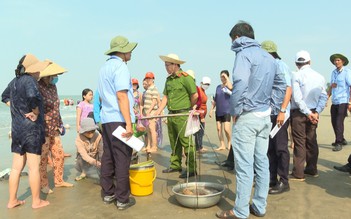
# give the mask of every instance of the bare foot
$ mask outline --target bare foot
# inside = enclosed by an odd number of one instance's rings
[[[153,153],[157,152],[157,148],[155,149],[156,148],[151,148],[146,151],[149,153]]]
[[[70,183],[66,182],[62,182],[61,184],[55,184],[55,187],[73,187],[74,185]]]
[[[14,202],[10,202],[7,204],[7,208],[11,209],[12,208],[18,207],[24,204],[25,204],[25,200],[17,200],[19,199],[15,200]]]
[[[214,150],[218,151],[225,150],[227,148],[223,147],[220,147]]]
[[[206,148],[203,148],[199,150],[199,153],[204,153],[208,151]]]
[[[43,200],[40,199],[39,203],[35,204],[32,204],[32,208],[35,209],[36,209],[47,206],[50,204],[49,201]]]

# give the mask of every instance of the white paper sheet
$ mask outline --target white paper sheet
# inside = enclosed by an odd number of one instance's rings
[[[280,129],[281,125],[279,128],[277,123],[274,128],[271,130],[270,134],[270,138],[274,138],[274,137]],[[283,126],[288,119],[289,119],[290,115],[291,114],[287,111],[286,110],[285,117],[283,124]]]
[[[136,150],[136,151],[140,151],[143,146],[144,146],[144,142],[134,136],[132,136],[127,142],[126,138],[122,137],[122,133],[125,133],[126,131],[123,127],[119,126],[112,134],[117,138],[128,145],[130,147]]]

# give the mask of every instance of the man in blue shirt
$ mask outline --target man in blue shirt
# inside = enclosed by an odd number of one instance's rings
[[[349,104],[351,100],[350,99],[351,74],[350,69],[344,68],[348,63],[348,58],[341,54],[334,54],[330,56],[330,61],[335,65],[336,69],[332,72],[331,77],[330,86],[328,92],[328,97],[332,96],[332,103],[330,111],[331,115],[331,121],[333,128],[335,136],[335,142],[331,144],[334,146],[333,151],[338,151],[342,150],[342,145],[347,145],[347,142],[344,137],[344,120],[347,114],[347,110],[351,109]]]
[[[325,81],[324,77],[310,67],[310,54],[306,51],[299,51],[296,55],[295,63],[299,70],[293,73],[292,84],[293,93],[292,91],[291,110],[292,132],[294,143],[294,163],[292,172],[290,176],[290,180],[299,181],[301,182],[305,180],[305,174],[315,177],[318,176],[317,164],[319,151],[316,132],[317,127],[319,120],[319,115],[323,110],[326,104],[327,98],[327,94],[325,88]]]
[[[135,204],[135,200],[130,198],[130,193],[129,170],[132,153],[132,148],[127,145],[112,135],[113,131],[117,129],[120,125],[127,130],[121,137],[130,138],[133,134],[132,124],[135,120],[133,108],[134,100],[131,79],[131,75],[126,64],[131,58],[131,53],[138,43],[130,43],[126,37],[118,36],[111,40],[110,49],[104,54],[111,56],[100,69],[98,83],[98,91],[101,101],[101,113],[100,113],[103,132],[103,148],[104,152],[101,161],[101,173],[100,182],[102,189],[103,196],[103,201],[108,204],[115,202],[118,210],[123,210]],[[116,179],[116,185],[114,182]]]
[[[232,145],[234,153],[235,168],[236,174],[236,193],[235,205],[233,209],[226,211],[220,211],[215,215],[219,218],[248,218],[250,213],[260,217],[264,216],[266,212],[267,198],[269,187],[269,164],[267,154],[269,134],[271,127],[271,122],[270,118],[271,110],[271,105],[280,100],[272,100],[273,88],[283,92],[279,99],[283,99],[285,93],[286,85],[284,75],[279,72],[276,62],[272,56],[260,47],[260,44],[254,40],[254,31],[250,24],[241,21],[234,26],[229,34],[232,40],[232,49],[236,54],[233,72],[233,87],[230,108],[233,121],[232,138]],[[255,181],[255,189],[251,205],[249,205],[253,182]],[[257,174],[254,180],[254,170]]]

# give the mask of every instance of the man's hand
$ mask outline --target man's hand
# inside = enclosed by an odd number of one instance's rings
[[[279,126],[277,127],[281,127],[284,123],[285,117],[285,113],[279,112],[277,117],[276,124]]]
[[[308,115],[308,118],[312,124],[317,124],[319,121],[319,115],[316,111],[315,113],[312,113]]]
[[[122,133],[122,137],[126,138],[126,140],[129,140],[133,135],[133,131],[132,126],[131,124],[127,124],[126,127],[126,132]]]

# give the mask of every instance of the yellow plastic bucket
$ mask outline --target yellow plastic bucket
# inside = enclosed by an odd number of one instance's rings
[[[154,162],[152,161],[145,161],[147,162],[138,163],[140,164],[131,165],[129,170],[129,174],[131,194],[137,196],[145,196],[149,195],[153,193],[153,181],[155,180],[156,176],[156,170],[154,166]]]

